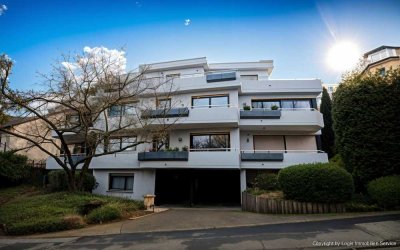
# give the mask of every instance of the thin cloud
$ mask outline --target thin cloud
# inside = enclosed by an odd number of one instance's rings
[[[185,26],[189,26],[191,24],[191,20],[189,19],[185,19],[184,24]]]
[[[6,5],[2,4],[4,5],[0,5],[0,16],[4,14],[7,9],[8,9]]]

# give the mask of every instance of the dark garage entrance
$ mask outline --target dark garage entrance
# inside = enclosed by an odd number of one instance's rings
[[[169,204],[178,204],[190,206],[195,205],[212,205],[229,206],[240,205],[240,170],[211,170],[189,169],[156,169],[156,184],[155,189],[156,201],[155,199],[156,205]]]

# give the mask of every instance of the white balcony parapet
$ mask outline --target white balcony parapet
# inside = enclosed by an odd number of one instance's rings
[[[250,130],[263,128],[272,131],[305,131],[316,132],[324,127],[323,118],[322,114],[318,110],[311,108],[295,108],[291,109],[281,109],[275,110],[265,109],[266,112],[279,112],[280,110],[280,115],[279,119],[273,119],[267,116],[263,118],[256,114],[254,117],[249,118],[241,117],[239,124],[241,128]],[[260,112],[257,110],[264,110],[262,109],[255,109],[255,113]],[[251,112],[250,110],[245,112]]]
[[[279,154],[283,155],[283,159],[278,161],[271,160],[267,158],[265,160],[261,159],[257,159],[248,161],[241,160],[241,169],[281,169],[289,166],[301,164],[312,163],[328,163],[328,158],[327,154],[320,150],[245,150],[241,153],[254,154],[264,154],[267,156],[273,154]]]

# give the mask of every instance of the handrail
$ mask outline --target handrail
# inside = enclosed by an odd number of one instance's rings
[[[234,108],[238,108],[238,106],[236,105],[225,104],[221,105],[205,105],[191,106],[187,107],[192,109],[195,108],[208,108],[219,107]]]
[[[324,151],[320,150],[241,150],[242,153],[325,153]]]
[[[303,110],[314,111],[317,109],[313,108],[279,108],[275,110],[288,111],[301,111]],[[274,111],[273,109],[269,108],[253,108],[250,110],[248,111],[255,110],[270,111]],[[243,110],[245,109],[240,109]]]

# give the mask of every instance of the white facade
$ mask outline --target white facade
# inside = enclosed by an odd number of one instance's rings
[[[246,175],[247,171],[258,170],[276,170],[296,164],[328,161],[326,154],[319,150],[318,137],[323,126],[323,119],[317,108],[316,99],[322,90],[320,80],[268,80],[273,68],[273,61],[268,60],[255,62],[208,64],[205,57],[139,66],[143,69],[146,68],[148,77],[172,78],[177,91],[171,98],[171,109],[187,108],[188,114],[176,120],[170,119],[174,124],[169,133],[169,147],[180,149],[179,156],[167,153],[163,156],[158,152],[149,152],[153,146],[149,144],[139,145],[136,150],[94,158],[90,166],[98,183],[94,193],[120,196],[141,200],[145,194],[157,194],[156,186],[165,185],[158,182],[168,174],[167,170],[176,171],[171,176],[171,185],[175,185],[178,181],[172,178],[179,178],[179,173],[191,170],[195,171],[206,170],[208,175],[212,175],[211,170],[232,170],[238,179],[238,195],[248,187]],[[54,159],[48,158],[47,169],[59,169]],[[194,176],[193,189],[199,188],[207,177],[201,177],[201,182]],[[124,184],[129,186],[128,191],[112,188]],[[145,102],[156,104],[156,99],[146,98]],[[185,147],[189,148],[187,152],[181,150]],[[205,145],[211,145],[208,149]]]

